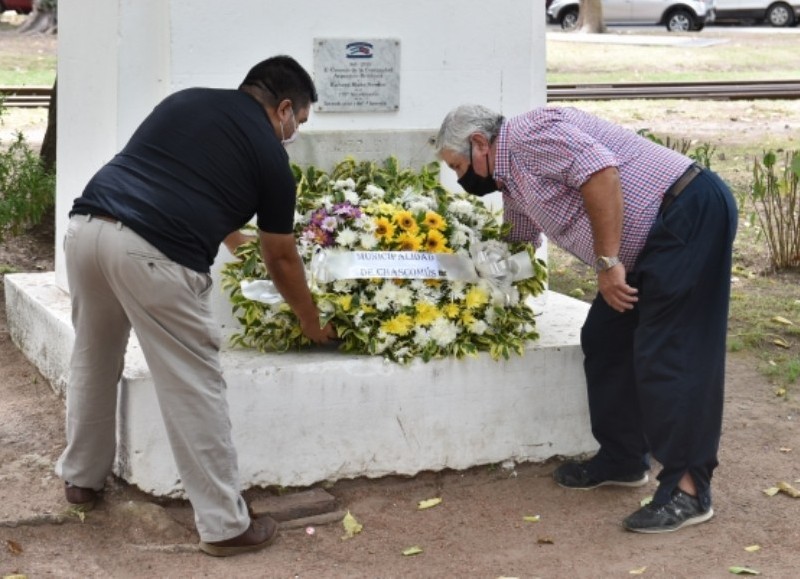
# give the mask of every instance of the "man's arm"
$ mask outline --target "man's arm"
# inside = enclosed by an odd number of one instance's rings
[[[248,242],[255,240],[257,236],[245,234],[238,230],[236,230],[224,238],[223,242],[228,250],[234,256],[236,248]]]
[[[290,234],[273,234],[260,231],[259,236],[262,257],[272,280],[279,292],[298,318],[303,332],[308,338],[317,343],[324,343],[335,337],[335,332],[330,323],[320,329],[319,312],[313,300],[306,281],[303,265],[296,248],[294,235]]]
[[[621,243],[624,204],[618,170],[614,167],[608,167],[592,175],[583,185],[580,190],[583,197],[583,202],[591,224],[595,256],[618,256]],[[621,263],[609,269],[598,273],[598,289],[610,307],[620,312],[632,309],[637,300],[638,290],[628,285],[625,280],[625,268]]]

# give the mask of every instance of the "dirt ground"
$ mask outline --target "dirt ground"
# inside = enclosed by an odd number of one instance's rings
[[[595,578],[637,576],[667,578],[729,577],[731,566],[748,567],[769,578],[800,577],[800,501],[784,494],[768,497],[763,491],[782,480],[800,487],[800,405],[795,396],[776,398],[773,386],[756,369],[756,359],[741,353],[729,355],[725,416],[719,466],[714,479],[715,518],[708,523],[666,535],[639,535],[623,531],[619,522],[655,490],[655,481],[640,489],[600,489],[588,492],[564,490],[549,478],[559,459],[543,464],[487,465],[460,472],[424,473],[414,477],[344,480],[324,487],[363,524],[363,532],[345,541],[341,524],[284,530],[275,545],[263,552],[221,560],[198,554],[188,503],[156,500],[117,480],[110,480],[104,502],[81,522],[76,516],[66,516],[61,483],[53,473],[53,464],[64,445],[64,403],[12,343],[7,332],[4,296],[0,291],[0,529],[0,577],[21,573],[29,577],[229,577],[322,578],[357,577]],[[48,225],[0,244],[0,266],[24,272],[53,268],[53,231]],[[753,118],[760,105],[743,103],[716,116],[725,127],[716,133],[737,131],[730,118]],[[34,136],[41,133],[41,121],[16,111],[17,124]],[[745,127],[749,136],[761,126],[766,139],[774,124],[759,117]],[[702,116],[697,110],[682,109],[669,116],[672,126],[680,126],[684,115]],[[417,501],[442,497],[441,505],[420,512]],[[273,489],[253,489],[245,494],[250,500],[271,494]],[[423,553],[405,557],[402,550],[418,545]],[[799,115],[783,120],[797,129]],[[528,522],[522,517],[539,515],[539,522]]]

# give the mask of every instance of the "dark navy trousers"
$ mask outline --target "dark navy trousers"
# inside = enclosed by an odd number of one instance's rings
[[[646,470],[651,456],[662,465],[654,504],[665,504],[686,471],[694,478],[702,505],[711,505],[710,479],[717,463],[723,408],[724,375],[733,242],[737,226],[737,206],[727,185],[710,170],[703,170],[664,211],[659,214],[633,270],[628,275],[628,284],[639,289],[639,300],[634,309],[620,314],[608,306],[599,293],[591,306],[581,334],[592,431],[601,448],[589,464],[590,474],[603,477]]]

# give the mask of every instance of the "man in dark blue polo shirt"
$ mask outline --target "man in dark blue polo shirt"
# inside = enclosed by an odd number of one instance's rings
[[[222,241],[232,248],[242,239],[239,229],[256,215],[262,255],[276,287],[297,316],[308,339],[323,344],[335,336],[330,324],[320,328],[319,314],[308,289],[293,233],[296,187],[284,145],[294,139],[317,97],[313,82],[305,70],[289,56],[275,56],[252,67],[238,90],[195,88],[180,91],[165,98],[141,124],[123,150],[97,172],[74,203],[65,240],[66,263],[76,337],[67,392],[67,445],[55,468],[65,482],[68,502],[93,507],[109,473],[115,456],[117,387],[124,365],[123,358],[131,327],[135,330],[154,380],[162,415],[181,480],[194,509],[201,550],[217,557],[266,547],[277,535],[277,523],[265,517],[252,521],[240,493],[238,469],[219,358],[220,332],[209,305],[210,269]]]

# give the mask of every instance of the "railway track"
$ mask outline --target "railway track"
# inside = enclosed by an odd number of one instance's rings
[[[695,82],[669,83],[619,83],[597,84],[556,84],[548,85],[547,94],[547,102],[587,100],[654,99],[744,100],[767,99],[800,99],[800,80],[779,80],[777,81]],[[5,107],[48,107],[53,90],[49,87],[8,87],[0,87],[0,96]]]

